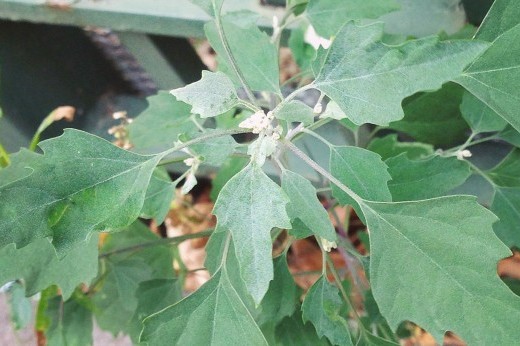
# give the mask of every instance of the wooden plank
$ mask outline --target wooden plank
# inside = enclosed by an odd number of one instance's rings
[[[106,27],[118,31],[127,31],[183,37],[203,37],[203,24],[209,20],[209,16],[188,0],[116,0],[81,0],[67,8],[54,6],[49,6],[49,0],[0,0],[0,18],[15,21],[27,21],[41,23],[80,26],[78,27],[93,26]],[[227,0],[223,11],[248,9],[262,14],[266,17],[258,24],[267,28],[271,26],[271,19],[274,14],[281,15],[283,9],[275,9],[270,7],[260,6],[258,0]]]

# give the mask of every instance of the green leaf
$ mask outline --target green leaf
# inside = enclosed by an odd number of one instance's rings
[[[83,282],[87,284],[96,276],[98,269],[98,236],[92,236],[90,240],[78,243],[60,260],[56,255],[55,249],[47,239],[39,239],[21,249],[16,249],[14,244],[10,244],[0,249],[0,261],[2,268],[0,272],[0,286],[10,281],[21,279],[24,280],[27,296],[31,296],[53,285],[59,286],[65,300],[69,298],[76,287]]]
[[[272,323],[277,324],[286,317],[293,314],[299,301],[299,290],[294,281],[292,275],[289,271],[287,263],[287,256],[284,254],[274,259],[274,278],[271,282],[268,290],[260,306],[260,314],[256,319],[259,325],[264,325],[268,323]]]
[[[13,282],[7,290],[7,301],[9,306],[9,310],[10,318],[12,322],[15,329],[18,330],[25,328],[30,322],[32,318],[32,312],[33,308],[30,299],[26,298],[25,289],[23,285],[19,282]]]
[[[198,132],[196,125],[191,120],[190,106],[176,99],[166,91],[160,91],[158,94],[147,98],[148,106],[128,127],[130,141],[137,151],[148,153],[157,153],[173,146],[180,134]]]
[[[172,251],[168,245],[153,244],[154,246],[139,248],[142,244],[157,242],[158,238],[144,225],[140,222],[135,222],[127,230],[109,235],[105,240],[102,250],[103,257],[101,265],[102,271],[99,275],[99,282],[95,288],[95,295],[93,296],[94,310],[97,322],[102,328],[116,335],[121,331],[126,333],[131,332],[133,316],[138,306],[138,299],[135,295],[140,283],[155,279],[174,279]],[[111,252],[129,248],[133,250],[105,256]]]
[[[291,345],[306,346],[329,345],[325,338],[319,338],[314,327],[313,327],[311,323],[303,323],[301,311],[296,311],[294,315],[283,319],[281,323],[276,326],[275,335],[279,345]]]
[[[339,345],[353,345],[347,321],[340,315],[340,308],[343,303],[339,295],[339,290],[333,285],[328,282],[326,277],[322,276],[314,284],[309,290],[302,305],[303,317],[304,322],[310,321],[315,327],[319,337],[326,336],[332,344]]]
[[[364,199],[376,201],[391,201],[391,195],[387,183],[391,178],[387,171],[387,166],[384,164],[379,155],[367,150],[356,147],[332,147],[330,159],[330,173],[357,194]],[[352,205],[361,216],[358,204],[348,195],[336,185],[331,184],[333,196],[342,204]]]
[[[270,38],[264,33],[260,31],[256,25],[245,27],[238,26],[231,21],[223,17],[222,25],[232,54],[238,67],[241,71],[250,87],[256,91],[268,91],[280,94],[279,81],[278,54],[275,46],[270,42]],[[223,66],[218,66],[225,71],[232,71],[231,64],[228,59],[224,48],[221,42],[215,22],[209,22],[204,27],[206,35],[211,45],[218,55]],[[231,72],[227,74],[238,84],[235,74]]]
[[[464,92],[462,87],[454,83],[447,83],[440,89],[434,92],[429,92],[416,94],[408,98],[403,101],[404,118],[396,122],[390,123],[389,127],[395,130],[407,133],[418,141],[431,144],[438,146],[449,147],[458,144],[466,139],[468,129],[468,125],[461,116],[460,106]]]
[[[311,236],[314,234],[313,231],[308,228],[299,218],[296,218],[292,220],[291,229],[287,230],[289,234],[297,239],[303,239]]]
[[[0,232],[2,236],[0,247],[15,242],[19,248],[41,238],[52,237],[52,242],[61,258],[76,244],[87,238],[94,231],[119,229],[128,225],[138,217],[142,207],[152,172],[161,157],[155,156],[144,156],[125,151],[98,137],[78,130],[68,129],[62,136],[42,142],[39,145],[45,153],[31,175],[0,188],[0,215]]]
[[[494,226],[495,233],[504,243],[510,247],[516,247],[520,246],[520,231],[518,227],[520,220],[520,187],[505,187],[495,186],[495,191],[490,209],[500,219]]]
[[[371,253],[370,264],[370,280],[374,296],[382,313],[394,331],[402,321],[409,320],[426,329],[440,343],[446,330],[454,332],[469,344],[515,344],[520,337],[520,330],[516,327],[520,312],[520,298],[514,295],[496,274],[497,261],[511,254],[509,250],[492,232],[492,223],[497,220],[494,215],[476,202],[476,197],[453,196],[413,202],[386,203],[363,202],[361,206],[370,232]],[[460,318],[460,311],[464,311],[464,318]]]
[[[297,64],[303,72],[304,71],[309,70],[311,66],[311,62],[314,58],[316,54],[316,50],[309,44],[305,40],[305,35],[306,25],[302,25],[293,29],[292,28],[289,38],[288,45],[295,60]]]
[[[514,149],[497,165],[493,168],[491,170],[487,171],[487,175],[491,178],[496,185],[506,187],[520,187],[520,149]]]
[[[517,115],[520,92],[517,81],[520,79],[520,66],[516,57],[520,54],[520,25],[518,25],[499,36],[483,54],[470,65],[456,81],[463,86],[484,104],[495,112],[510,124],[518,130],[520,130],[520,121]]]
[[[400,105],[403,99],[419,91],[440,89],[442,84],[459,76],[464,68],[487,47],[487,43],[468,41],[441,42],[435,37],[409,41],[399,46],[388,46],[381,42],[383,35],[383,25],[378,23],[360,27],[349,21],[340,31],[328,51],[321,69],[313,85],[335,101],[350,119],[356,124],[373,123],[381,126],[400,119],[405,115]]]
[[[520,221],[520,149],[515,149],[502,160],[498,165],[484,173],[488,178],[494,189],[493,200],[490,209],[498,216],[499,220],[494,226],[495,233],[505,244],[511,247],[516,246],[520,246],[520,232],[518,228]]]
[[[155,345],[222,345],[226,344],[237,345],[247,343],[253,345],[268,345],[261,331],[231,283],[226,270],[218,270],[211,279],[191,295],[179,302],[145,319],[140,341]]]
[[[55,296],[47,301],[47,306],[44,312],[45,316],[50,323],[45,333],[46,340],[48,345],[65,346],[69,345],[86,346],[90,346],[93,342],[92,338],[93,324],[91,311],[79,301],[74,298],[63,303],[62,296]]]
[[[142,323],[145,318],[181,300],[182,298],[182,288],[179,280],[173,279],[155,279],[139,283],[135,295],[138,301],[137,307],[130,323],[129,331],[133,342],[138,343],[140,333],[143,327]]]
[[[202,78],[198,81],[181,88],[175,89],[170,92],[173,95],[180,101],[182,101],[192,106],[191,113],[198,114],[203,118],[214,117],[232,109],[239,103],[239,100],[233,83],[226,74],[219,72],[202,71]]]
[[[189,148],[196,156],[202,156],[204,159],[204,163],[211,165],[218,166],[232,154],[238,145],[231,135],[227,135],[223,136],[220,136],[216,138],[191,145]],[[194,135],[181,135],[180,138],[183,142],[199,137]],[[207,130],[203,135],[207,135],[213,132],[221,132],[218,130]]]
[[[391,134],[384,137],[377,138],[370,142],[367,149],[380,155],[383,160],[386,160],[404,153],[410,159],[420,159],[431,155],[435,152],[431,145],[418,142],[399,142],[397,134]]]
[[[221,190],[228,180],[244,168],[249,162],[249,158],[245,157],[228,157],[224,162],[220,168],[220,169],[215,177],[212,181],[212,188],[210,196],[213,201],[216,201],[219,194]]]
[[[315,115],[312,108],[311,108],[302,102],[297,100],[293,100],[285,104],[275,115],[276,118],[290,122],[299,122],[305,125],[309,125],[313,123]]]
[[[249,292],[258,305],[266,292],[273,277],[273,271],[271,254],[272,250],[270,231],[273,227],[290,228],[290,221],[287,215],[285,206],[289,201],[283,190],[266,175],[258,165],[250,164],[232,178],[228,182],[222,189],[216,201],[213,213],[217,216],[218,223],[217,228],[229,229],[232,234],[237,258],[241,268],[241,274]]]
[[[308,180],[297,174],[288,170],[284,170],[282,176],[282,188],[290,199],[290,202],[287,207],[287,213],[292,220],[298,218],[316,235],[333,242],[337,240],[336,233],[327,213],[325,209],[317,197],[317,193],[315,188]]]
[[[142,207],[140,216],[144,218],[153,219],[159,224],[162,224],[170,208],[170,204],[173,198],[175,187],[172,182],[167,171],[163,168],[157,167],[153,173],[145,197],[143,207]]]
[[[22,148],[20,151],[14,154],[10,155],[11,162],[7,169],[0,169],[0,188],[17,181],[25,178],[34,172],[34,168],[41,163],[41,155],[37,154],[26,149]]]
[[[424,199],[443,196],[449,191],[465,182],[467,178],[471,175],[470,167],[465,161],[452,157],[446,158],[438,156],[434,156],[419,160],[410,160],[403,154],[384,161],[388,166],[388,171],[393,179],[387,184],[390,190],[394,201],[406,201]]]
[[[518,148],[520,147],[520,134],[516,129],[509,125],[505,128],[505,129],[498,134],[500,138],[504,140],[514,146]]]
[[[520,3],[514,0],[495,0],[492,6],[480,27],[477,33],[476,38],[488,41],[493,41],[502,34],[519,24],[520,12]]]
[[[475,133],[499,131],[503,130],[506,127],[507,123],[504,119],[499,116],[490,108],[484,103],[470,93],[466,92],[463,97],[461,108],[462,115]]]
[[[377,18],[386,13],[399,9],[399,5],[394,0],[360,0],[346,1],[338,0],[310,0],[307,6],[306,15],[318,34],[326,38],[334,36],[338,31],[347,21],[360,19],[373,18]]]

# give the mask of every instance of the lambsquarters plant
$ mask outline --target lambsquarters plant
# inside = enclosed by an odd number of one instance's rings
[[[272,37],[257,29],[255,13],[222,13],[223,0],[192,0],[212,17],[204,30],[219,59],[219,72],[204,71],[200,80],[185,87],[151,97],[146,111],[117,133],[134,147],[127,151],[93,135],[77,130],[66,130],[62,136],[39,143],[41,155],[25,149],[9,157],[2,155],[7,166],[0,171],[0,283],[18,280],[10,287],[14,319],[23,325],[24,297],[41,292],[35,328],[44,333],[49,345],[86,345],[92,343],[92,315],[105,330],[128,333],[134,342],[152,345],[288,345],[319,344],[352,345],[396,345],[399,326],[407,320],[427,330],[440,344],[449,330],[471,345],[515,345],[520,343],[520,299],[497,275],[497,261],[511,255],[510,248],[520,247],[520,116],[520,1],[497,0],[473,38],[443,35],[416,39],[387,35],[383,24],[374,19],[399,7],[394,1],[288,0],[285,17],[275,22]],[[213,189],[217,227],[212,231],[160,240],[137,219],[141,217],[163,222],[177,184],[186,193],[197,183],[196,176],[205,166],[220,167]],[[210,235],[205,266],[212,278],[189,296],[182,292],[186,271],[173,271],[171,263],[180,259],[175,245],[186,239]],[[294,282],[286,261],[294,239],[314,237],[324,256],[321,276],[304,295]],[[332,206],[349,205],[368,228],[370,256],[361,256],[343,234],[338,235],[317,193]],[[278,49],[283,31],[293,26],[289,43],[303,72],[281,87],[279,80]],[[335,247],[352,263],[363,267],[371,289],[356,284],[357,269],[351,271],[350,282],[334,266],[329,253]],[[478,168],[479,147],[509,142],[511,150],[496,166]],[[314,50],[301,39],[303,32],[294,22],[310,22],[318,34],[330,40],[330,47]],[[453,190],[476,179],[493,193],[487,199],[457,194]],[[172,162],[185,163],[185,173],[173,183],[162,166]],[[301,100],[312,88],[321,95],[310,106]],[[329,158],[312,156],[309,148],[326,147]],[[351,292],[362,290],[365,304],[352,303]],[[273,240],[285,234],[282,248],[273,253]],[[342,133],[343,145],[327,135],[331,129]],[[98,251],[98,232],[109,233]]]

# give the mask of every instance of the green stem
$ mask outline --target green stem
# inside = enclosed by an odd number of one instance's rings
[[[222,43],[223,47],[230,62],[231,67],[238,78],[247,96],[251,103],[255,104],[255,98],[251,88],[248,84],[239,68],[237,63],[232,53],[226,36],[222,25],[221,16],[221,11],[222,5],[219,6],[219,8],[215,7],[215,3],[216,2],[212,1],[215,14],[215,22],[220,39]]]
[[[169,238],[165,238],[157,240],[126,247],[121,248],[99,254],[98,258],[105,258],[110,256],[127,252],[135,251],[139,251],[146,248],[156,246],[171,244],[177,244],[187,240],[199,238],[209,237],[212,233],[213,229],[190,234]]]
[[[0,166],[5,167],[9,165],[10,164],[10,160],[9,155],[1,143],[0,144]]]
[[[311,130],[315,130],[326,124],[330,122],[335,119],[329,118],[322,118],[324,119],[320,119],[313,124],[307,127],[306,128],[306,129]],[[294,142],[296,141],[303,136],[303,134],[301,130],[299,132],[294,134],[290,140]]]
[[[181,157],[169,159],[165,159],[160,161],[157,166],[162,166],[171,164],[176,163],[182,162],[187,159],[191,157],[192,156],[183,156]]]
[[[469,147],[479,144],[492,140],[499,139],[498,134],[495,134],[473,141],[472,140],[476,134],[472,133],[468,138],[465,143],[459,146],[447,150],[444,152],[448,154],[456,152],[461,151]]]
[[[239,100],[238,104],[236,105],[240,106],[244,106],[243,107],[248,109],[254,112],[256,112],[260,110],[262,110],[257,106],[244,100]]]
[[[292,152],[306,163],[312,168],[329,180],[332,183],[342,190],[358,203],[362,203],[363,201],[360,196],[359,196],[353,191],[345,185],[309,157],[302,151],[291,142],[283,139],[282,144],[292,151]]]

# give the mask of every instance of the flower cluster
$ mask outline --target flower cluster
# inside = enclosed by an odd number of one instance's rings
[[[248,118],[241,122],[239,125],[240,128],[251,129],[253,133],[268,136],[270,136],[277,141],[280,137],[282,130],[281,126],[273,127],[272,122],[274,119],[274,115],[270,110],[267,114],[263,111],[259,110]]]

